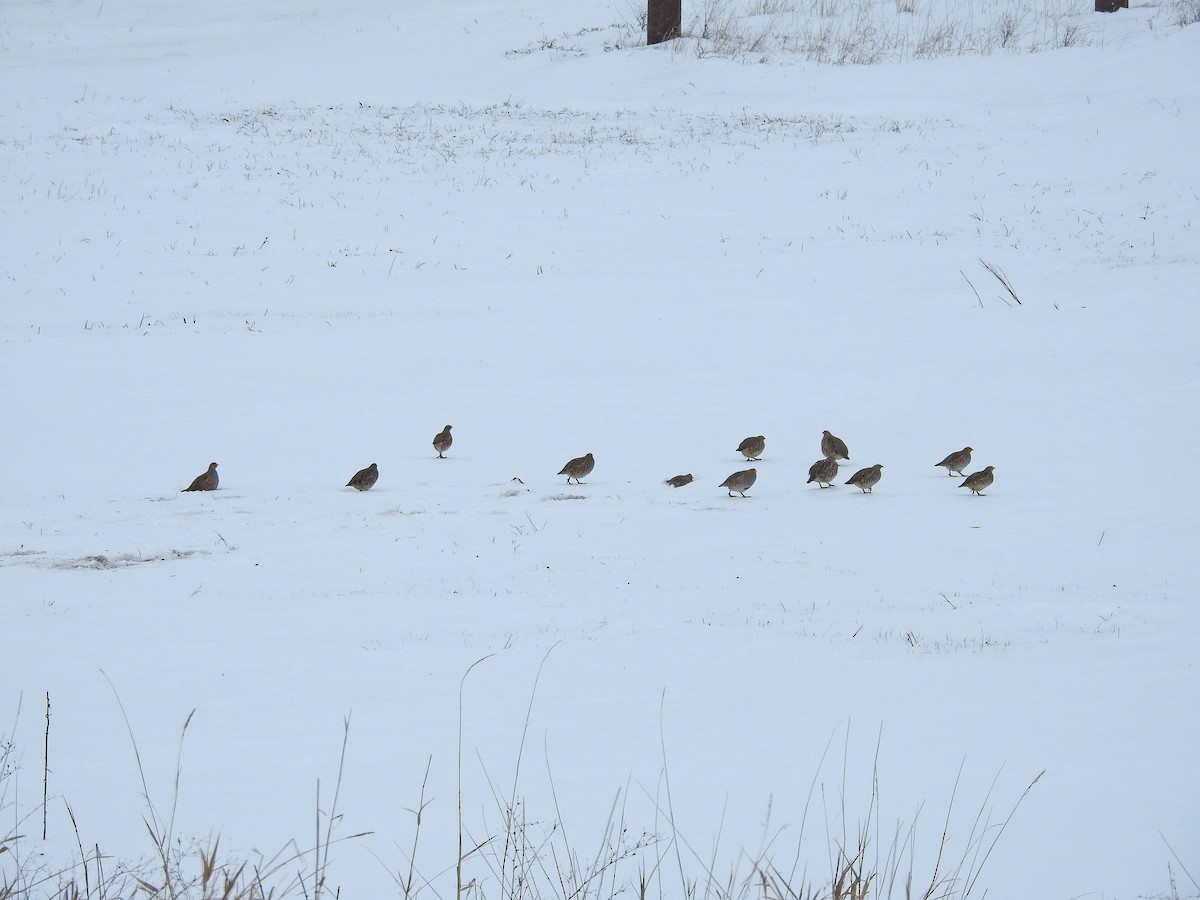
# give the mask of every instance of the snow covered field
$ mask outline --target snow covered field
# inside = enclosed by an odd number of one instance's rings
[[[183,852],[218,835],[222,857],[288,859],[278,881],[304,877],[306,895],[401,896],[425,779],[413,894],[453,897],[461,782],[464,847],[463,880],[498,898],[505,810],[516,808],[540,870],[623,856],[580,896],[602,895],[649,875],[651,896],[755,894],[752,861],[769,858],[794,887],[822,888],[866,827],[873,897],[942,879],[938,895],[1118,899],[1200,896],[1197,508],[1188,469],[1198,437],[1200,28],[1175,24],[1187,4],[1144,5],[1099,16],[1088,3],[1000,4],[1020,25],[1015,45],[923,55],[901,40],[875,65],[829,66],[787,45],[800,29],[856,33],[833,0],[684,7],[691,33],[720,18],[738,28],[648,49],[636,45],[636,8],[619,0],[291,3],[6,0],[0,12],[0,367],[5,391],[0,510],[0,885],[41,871],[52,879],[15,896],[54,896],[54,872],[100,850],[106,874],[156,854],[145,820]],[[885,465],[874,493],[804,483],[826,428],[850,445],[839,483],[861,466]],[[933,463],[968,443],[997,479],[976,497]],[[859,0],[853,10],[891,28],[929,29],[932,13]],[[759,475],[744,501],[716,486],[750,464]],[[588,451],[598,464],[579,487],[554,472]],[[216,493],[179,493],[213,459],[220,463]],[[366,494],[341,486],[372,461],[382,476]],[[762,461],[748,464],[734,448],[757,433],[767,437]],[[449,422],[456,442],[440,461],[429,442]],[[532,894],[564,896],[554,877],[538,873]],[[614,802],[625,837],[605,834]],[[662,480],[683,472],[696,482],[675,491]]]

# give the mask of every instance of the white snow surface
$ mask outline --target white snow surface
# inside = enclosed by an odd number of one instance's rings
[[[248,857],[311,844],[335,815],[327,878],[348,898],[398,896],[427,765],[429,769],[417,862],[426,895],[452,896],[460,764],[467,847],[494,835],[508,798],[545,826],[557,821],[582,856],[598,847],[615,796],[631,833],[678,841],[691,878],[731,871],[773,839],[776,862],[824,876],[833,844],[867,817],[876,765],[882,853],[897,822],[915,823],[914,881],[928,880],[949,810],[948,855],[961,854],[981,811],[995,831],[1040,772],[983,869],[976,896],[1063,899],[1193,896],[1200,865],[1197,507],[1190,469],[1198,440],[1200,28],[1149,24],[1150,6],[1084,19],[1092,39],[1078,47],[833,67],[786,56],[707,56],[688,44],[607,49],[591,33],[631,14],[622,2],[207,2],[5,0],[0,16],[0,372],[5,390],[0,493],[0,739],[11,744],[0,831],[24,834],[17,851],[52,868],[78,858],[78,842],[125,861],[154,855],[143,819],[173,813],[177,841],[220,835],[222,852]],[[933,463],[968,443],[997,480],[976,497]],[[805,483],[825,428],[851,448],[835,490]],[[879,461],[884,478],[869,496],[839,482]],[[596,470],[578,487],[554,472],[589,451]],[[744,500],[716,486],[750,464],[759,476]],[[218,492],[180,493],[213,460],[220,462]],[[366,494],[341,486],[372,461],[382,476]],[[464,864],[489,897],[485,848]],[[763,460],[747,464],[734,448],[765,434]],[[449,422],[456,442],[440,461],[429,442]],[[661,895],[683,890],[672,848]],[[48,762],[47,841],[40,840],[43,767]],[[683,472],[696,482],[675,491],[662,480]],[[344,773],[331,806],[347,717]],[[1009,278],[1017,304],[982,262]]]

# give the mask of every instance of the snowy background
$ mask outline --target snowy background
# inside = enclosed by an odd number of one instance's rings
[[[1131,898],[1200,895],[1197,525],[1190,457],[1197,443],[1200,28],[1179,26],[1188,4],[1144,5],[1101,16],[1082,3],[935,6],[825,0],[685,7],[687,39],[640,48],[636,6],[607,0],[293,3],[5,0],[0,16],[0,350],[5,439],[0,444],[0,746],[0,836],[22,834],[0,865],[53,873],[96,847],[114,861],[152,858],[147,818],[182,847],[217,836],[234,859],[305,851],[288,869],[313,872],[314,829],[333,836],[325,877],[347,897],[399,896],[428,768],[416,861],[420,894],[453,896],[460,744],[465,846],[496,836],[508,805],[581,857],[600,854],[614,801],[631,841],[658,836],[617,880],[655,868],[659,897],[738,872],[762,854],[818,883],[866,821],[873,858],[914,827],[900,872],[929,882],[946,820],[948,860],[985,848],[1033,780],[974,889],[996,897]],[[846,439],[854,470],[884,463],[874,494],[804,484],[825,428]],[[997,476],[985,497],[972,496],[933,464],[968,443]],[[757,483],[743,501],[716,486],[744,463],[737,443],[766,435]],[[469,856],[465,875],[495,897],[494,844]],[[219,492],[179,493],[212,459],[221,463]],[[588,451],[598,463],[581,487],[553,474]],[[51,698],[45,841],[41,841],[46,694]],[[372,461],[381,481],[363,495],[341,486]],[[429,442],[449,422],[456,444],[439,461]],[[697,481],[676,491],[661,482],[683,472]]]

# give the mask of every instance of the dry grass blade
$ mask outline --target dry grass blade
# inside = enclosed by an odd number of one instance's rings
[[[983,267],[998,280],[1012,299],[1019,305],[1023,305],[1020,300],[1010,282],[1005,275],[999,268],[981,258],[980,262]]]

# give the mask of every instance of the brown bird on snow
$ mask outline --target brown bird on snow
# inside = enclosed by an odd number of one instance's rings
[[[871,493],[874,485],[878,483],[881,477],[882,464],[877,464],[871,467],[862,469],[856,472],[845,484],[857,486],[865,493]]]
[[[729,476],[720,486],[728,488],[729,496],[732,497],[735,492],[740,494],[745,499],[745,492],[755,483],[757,475],[756,468],[752,468],[745,470],[736,472]]]
[[[199,491],[209,491],[216,490],[218,486],[217,462],[211,462],[206,472],[196,477],[189,486],[180,492]]]
[[[821,442],[821,451],[824,457],[831,459],[842,459],[849,460],[848,451],[847,446],[843,440],[833,435],[828,430],[824,430]]]
[[[573,478],[577,483],[583,483],[580,479],[590,474],[594,468],[594,455],[590,452],[584,456],[570,460],[560,471],[559,476],[564,474],[568,476],[568,485]]]
[[[958,475],[963,477],[963,469],[971,464],[971,456],[973,448],[967,446],[961,450],[949,454],[942,460],[935,466],[947,468],[948,476]]]
[[[453,442],[451,431],[452,426],[446,425],[442,431],[434,437],[432,443],[434,448],[438,454],[438,458],[445,458],[443,454],[445,450],[449,449]]]
[[[765,448],[765,439],[762,435],[746,437],[737,447],[737,451],[742,453],[748,460],[758,460]]]
[[[678,475],[667,479],[665,483],[670,485],[675,488],[678,488],[693,482],[693,477],[690,473],[685,475]]]
[[[820,488],[835,486],[832,483],[838,472],[838,464],[835,458],[827,457],[813,464],[809,470],[809,477],[806,483],[817,482]]]
[[[379,475],[378,469],[376,463],[372,463],[370,466],[359,471],[350,479],[346,486],[353,487],[359,491],[365,491],[374,486],[378,479]]]
[[[959,487],[965,487],[969,488],[972,494],[982,495],[983,490],[992,485],[994,478],[993,472],[994,466],[989,466],[968,476]]]

